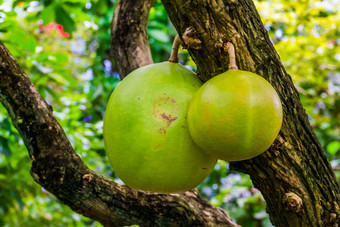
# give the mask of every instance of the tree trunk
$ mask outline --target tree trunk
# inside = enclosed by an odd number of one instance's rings
[[[173,0],[162,0],[171,20],[181,37],[183,46],[187,48],[190,54],[197,65],[199,77],[204,81],[228,69],[228,58],[225,49],[226,42],[231,42],[235,45],[237,63],[240,69],[254,72],[262,76],[271,83],[278,93],[281,99],[284,113],[284,118],[282,128],[278,137],[272,146],[263,154],[250,160],[231,163],[230,168],[249,174],[255,187],[261,191],[267,203],[267,211],[273,224],[277,226],[338,226],[340,214],[340,187],[321,147],[309,123],[308,118],[302,106],[297,92],[290,77],[286,72],[270,40],[252,1],[248,0],[209,0],[195,1]]]
[[[156,0],[137,0],[133,1],[129,0],[127,1],[121,0],[117,3],[111,25],[111,48],[118,66],[118,72],[122,80],[129,72],[130,72],[137,68],[153,63],[147,36],[147,25],[149,12],[155,1]]]

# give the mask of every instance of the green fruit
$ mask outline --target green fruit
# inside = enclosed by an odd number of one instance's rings
[[[188,130],[186,117],[189,101],[202,84],[195,74],[180,64],[167,62],[142,67],[129,74],[117,87],[111,95],[106,111],[104,121],[104,138],[107,155],[116,174],[125,184],[133,188],[147,191],[169,193],[187,191],[197,186],[209,175],[216,163],[216,159],[205,153],[193,142]]]
[[[227,161],[238,161],[252,158],[262,153],[269,148],[277,136],[280,130],[282,122],[282,108],[280,99],[273,87],[263,78],[254,73],[238,70],[230,70],[211,79],[202,86],[194,96],[189,105],[188,116],[188,124],[190,133],[194,141],[209,154]]]

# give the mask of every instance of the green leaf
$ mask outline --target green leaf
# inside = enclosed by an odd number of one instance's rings
[[[8,118],[5,118],[2,123],[2,126],[0,126],[8,131],[12,131],[11,130],[12,125]]]
[[[42,87],[46,90],[45,91],[49,93],[54,99],[54,100],[58,101],[59,100],[59,96],[53,91],[54,90],[50,88],[47,86]]]
[[[95,9],[97,13],[99,13],[101,15],[105,14],[108,10],[108,1],[106,0],[99,0],[94,6]]]
[[[69,15],[64,9],[62,6],[59,5],[55,7],[56,22],[64,27],[64,31],[70,33],[74,32],[76,29],[75,23],[71,17]]]
[[[76,80],[70,76],[63,75],[57,74],[59,73],[50,72],[47,76],[54,80],[57,83],[61,85],[66,85],[66,86],[70,85],[74,86],[76,84]]]
[[[45,25],[54,21],[56,17],[55,9],[57,5],[54,3],[51,4],[44,8],[42,12],[40,13],[40,17],[43,21],[43,25]]]
[[[17,31],[14,33],[10,33],[7,38],[6,41],[12,45],[17,47],[17,49],[19,49],[18,47],[23,48],[21,49],[27,50],[31,52],[35,52],[35,49],[37,45],[37,42],[35,38],[31,35],[23,31]]]
[[[66,73],[60,73],[63,78],[68,82],[71,87],[77,87],[78,81],[73,77],[69,74],[67,73],[69,72],[64,72]]]
[[[99,94],[100,96],[103,92],[103,88],[102,84],[99,84],[99,85],[96,90],[96,91],[93,95],[92,100],[97,99],[95,98],[99,97]]]
[[[7,176],[5,174],[1,173],[0,174],[0,182],[2,180],[6,180],[7,178]]]
[[[163,22],[152,20],[154,21],[150,21],[148,24],[149,29],[150,28],[159,29],[168,29],[168,24],[162,23]]]
[[[66,65],[68,61],[68,59],[69,59],[67,54],[63,53],[55,53],[54,56],[56,59],[55,61],[58,62],[59,65]]]
[[[0,24],[0,32],[6,32],[14,27],[14,23],[11,21],[5,21],[1,23]]]
[[[330,142],[327,146],[327,148],[326,148],[328,153],[332,155],[335,155],[340,149],[340,142],[338,141],[334,141]]]
[[[8,145],[8,143],[6,139],[6,138],[1,137],[0,140],[0,151],[2,152],[8,157],[12,156],[12,154],[11,150]]]
[[[156,40],[160,42],[170,42],[170,40],[169,35],[164,32],[160,30],[154,29],[149,29],[148,31],[148,35]]]
[[[17,201],[19,205],[21,211],[22,209],[23,211],[24,205],[23,201],[20,195],[17,191],[12,190],[12,194]]]

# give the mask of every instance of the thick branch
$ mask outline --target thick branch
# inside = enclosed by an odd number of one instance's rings
[[[269,150],[256,158],[246,161],[231,163],[232,168],[249,174],[255,186],[260,189],[267,203],[267,207],[272,223],[276,226],[332,226],[339,222],[340,210],[340,189],[330,165],[310,125],[306,114],[300,102],[299,97],[290,77],[286,72],[277,53],[272,45],[254,5],[251,0],[239,0],[235,1],[223,0],[202,1],[162,0],[167,12],[183,41],[182,45],[187,47],[190,54],[197,65],[200,78],[204,81],[218,74],[228,70],[228,58],[224,47],[227,42],[231,42],[235,46],[237,63],[240,69],[254,72],[262,76],[270,82],[279,94],[282,101],[284,113],[284,119],[281,131],[277,139]]]
[[[149,45],[147,33],[147,25],[149,12],[155,1],[156,0],[134,0],[136,1],[128,0],[121,0],[117,3],[112,21],[111,30],[111,48],[118,66],[118,70],[121,80],[130,72],[145,65],[152,64],[153,62]]]

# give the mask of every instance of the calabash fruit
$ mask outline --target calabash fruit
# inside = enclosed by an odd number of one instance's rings
[[[167,193],[187,191],[197,186],[210,174],[217,159],[205,153],[194,143],[189,133],[186,119],[189,101],[202,84],[195,74],[180,64],[168,62],[164,62],[142,67],[132,72],[119,84],[110,97],[105,114],[104,123],[104,138],[106,151],[111,164],[118,177],[127,185],[133,188],[147,191]]]
[[[282,122],[282,108],[280,99],[273,87],[263,78],[256,74],[250,72],[239,70],[230,70],[212,78],[203,85],[194,96],[189,105],[188,114],[188,124],[190,133],[194,141],[209,154],[227,161],[238,161],[252,158],[262,153],[269,148],[277,136],[280,130]]]

